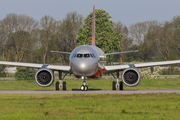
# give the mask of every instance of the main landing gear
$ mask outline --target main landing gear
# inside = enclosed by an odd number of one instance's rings
[[[86,84],[86,80],[84,76],[80,77],[83,79],[83,84],[80,89],[82,90],[80,91],[87,91],[88,90],[88,86]]]
[[[119,87],[119,90],[123,90],[123,82],[121,80],[119,83],[119,71],[117,71],[117,77],[114,76],[112,72],[111,75],[116,79],[116,83],[115,81],[113,81],[112,86],[112,90],[116,90],[117,87]]]
[[[59,73],[59,82],[56,82],[55,90],[56,88],[56,90],[60,90],[61,86],[62,88],[62,90],[66,90],[66,82],[62,82],[65,77],[68,73],[65,74],[63,78],[62,77],[62,71],[58,71]]]

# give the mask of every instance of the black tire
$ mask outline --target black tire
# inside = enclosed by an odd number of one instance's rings
[[[113,81],[112,86],[112,90],[116,90],[116,83],[117,82]]]
[[[84,91],[85,90],[85,86],[83,84],[80,89],[82,90],[80,91]]]
[[[59,82],[56,82],[56,88],[54,89],[59,90]]]
[[[88,91],[88,86],[85,86],[85,91]]]
[[[123,90],[123,82],[121,80],[119,83],[119,90]]]
[[[63,82],[63,90],[66,90],[66,82]]]

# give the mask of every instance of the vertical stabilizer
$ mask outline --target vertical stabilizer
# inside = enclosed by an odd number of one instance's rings
[[[93,18],[92,31],[92,46],[95,46],[95,5],[93,5]]]

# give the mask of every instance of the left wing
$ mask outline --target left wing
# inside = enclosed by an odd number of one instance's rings
[[[158,66],[164,65],[179,64],[180,62],[180,60],[173,60],[171,61],[166,61],[152,62],[142,63],[138,63],[126,65],[117,65],[105,66],[106,73],[107,72],[119,70],[122,70],[130,67],[139,68],[147,67]]]
[[[38,64],[34,63],[28,63],[18,62],[14,62],[0,61],[0,65],[4,65],[19,66],[23,67],[36,68],[44,68],[42,67],[46,66],[46,68],[54,70],[59,70],[67,72],[70,72],[70,66],[66,66],[54,65]]]

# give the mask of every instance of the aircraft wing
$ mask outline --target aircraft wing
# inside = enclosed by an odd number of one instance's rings
[[[70,70],[70,66],[66,66],[54,65],[38,64],[34,63],[28,63],[18,62],[14,62],[0,61],[0,65],[4,65],[17,66],[25,67],[36,68],[43,68],[41,67],[45,66],[49,69],[55,70],[59,70],[67,72],[71,71]]]
[[[126,65],[117,65],[105,66],[106,73],[107,72],[119,70],[122,70],[128,68],[132,66],[132,67],[136,68],[151,67],[156,66],[167,65],[176,64],[180,64],[180,60],[173,60],[171,61],[166,61],[152,62],[142,63],[138,63]]]
[[[51,52],[62,53],[67,54],[71,54],[71,52],[67,52],[59,51],[49,51]]]
[[[107,55],[112,55],[121,54],[134,52],[138,52],[140,50],[135,50],[131,51],[127,51],[119,52],[104,54]]]

